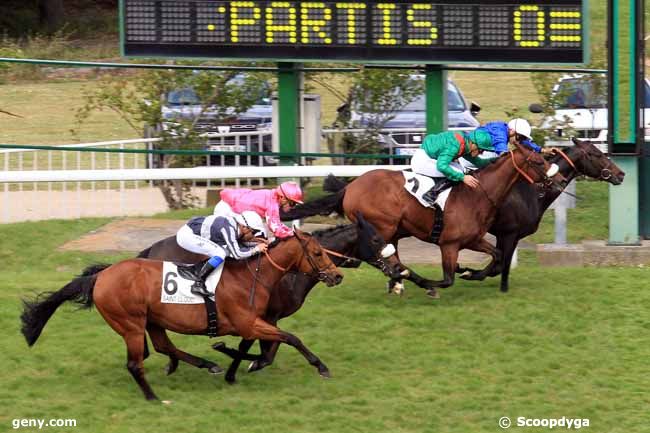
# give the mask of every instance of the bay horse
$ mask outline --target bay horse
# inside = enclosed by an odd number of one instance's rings
[[[167,329],[178,333],[198,335],[206,334],[207,314],[203,304],[177,304],[161,303],[162,272],[163,261],[137,258],[122,261],[115,264],[91,267],[58,291],[43,294],[32,301],[24,301],[21,330],[30,347],[35,343],[50,317],[64,301],[73,301],[88,309],[94,304],[104,319],[125,341],[127,348],[127,368],[148,400],[158,400],[145,377],[143,365],[146,329],[157,351],[165,353],[171,351],[177,357],[191,364],[196,362],[172,346],[163,331]],[[218,334],[242,336],[247,339],[261,339],[289,344],[298,350],[318,371],[321,376],[329,377],[329,371],[325,364],[302,343],[299,338],[268,323],[262,317],[267,308],[272,289],[288,270],[297,270],[332,286],[340,283],[343,277],[315,239],[296,230],[294,236],[273,242],[264,256],[228,262],[225,266],[215,294],[218,316]],[[260,272],[253,271],[255,262]]]
[[[488,232],[496,236],[497,243],[496,247],[501,253],[501,260],[482,270],[476,270],[458,267],[457,272],[464,273],[460,278],[471,280],[479,280],[501,274],[500,291],[507,292],[509,287],[508,280],[512,258],[519,240],[536,232],[538,228],[544,213],[562,192],[558,190],[551,190],[519,180],[514,186],[499,209],[493,223]],[[581,175],[618,185],[623,182],[625,173],[591,142],[583,141],[573,138],[574,146],[553,155],[549,161],[558,165],[560,174],[569,182]],[[535,201],[530,199],[534,195],[538,197]]]
[[[366,222],[362,215],[357,215],[357,223],[314,231],[311,235],[327,250],[339,254],[329,255],[334,264],[339,267],[358,267],[363,260],[380,269],[391,278],[398,278],[402,270],[399,262],[393,254],[385,259],[382,255],[388,246],[372,225]],[[272,291],[267,310],[262,318],[275,326],[279,320],[292,315],[300,309],[311,290],[318,282],[316,278],[303,274],[294,273],[281,278]],[[237,352],[219,343],[212,347],[232,357],[233,361],[226,372],[225,379],[228,383],[235,383],[236,373],[243,359],[253,360],[248,372],[260,370],[272,364],[279,348],[279,343],[265,340],[259,340],[261,354],[257,356],[245,356],[255,340],[242,339]],[[171,236],[155,243],[139,253],[138,257],[186,263],[198,263],[207,257],[187,251],[177,244],[175,236]],[[179,363],[170,355],[170,364]],[[201,360],[207,365],[210,361]],[[169,375],[173,372],[168,370]]]
[[[531,183],[544,181],[549,186],[562,184],[565,180],[557,174],[551,180],[547,175],[551,165],[541,156],[519,144],[513,151],[505,153],[492,164],[473,173],[480,180],[480,186],[474,190],[461,183],[451,189],[443,215],[443,228],[437,243],[441,249],[444,278],[438,281],[428,280],[414,274],[406,277],[427,290],[428,295],[433,298],[439,298],[436,288],[450,287],[454,282],[459,250],[465,248],[489,254],[493,262],[499,260],[500,252],[483,238],[494,220],[497,210],[519,177],[524,177]],[[282,218],[297,219],[317,214],[328,214],[332,212],[343,214],[353,221],[357,212],[361,213],[378,231],[385,239],[397,248],[399,240],[405,237],[414,236],[423,241],[431,242],[431,234],[434,227],[434,209],[424,207],[404,187],[404,175],[398,171],[378,169],[367,172],[355,179],[337,193],[297,206]],[[528,199],[535,200],[535,196]]]
[[[459,277],[468,280],[480,280],[501,274],[500,290],[507,293],[509,286],[509,273],[513,255],[519,240],[536,232],[546,210],[562,192],[558,189],[550,189],[538,183],[533,185],[522,179],[518,179],[498,210],[489,232],[497,238],[496,248],[501,252],[501,259],[482,270],[476,270],[464,267],[457,267],[457,273],[464,274]],[[552,156],[548,162],[558,165],[560,174],[569,182],[580,175],[618,185],[623,182],[625,173],[602,152],[589,141],[583,141],[573,138],[573,146]],[[338,179],[328,178],[325,187],[329,192],[338,192],[348,184]],[[415,279],[421,278],[411,270],[409,276]],[[532,200],[533,195],[538,199]]]

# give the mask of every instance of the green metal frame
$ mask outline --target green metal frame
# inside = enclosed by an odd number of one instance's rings
[[[609,42],[608,107],[608,142],[616,163],[626,174],[625,180],[621,186],[610,186],[609,203],[610,224],[609,229],[609,243],[615,245],[638,245],[640,241],[640,202],[639,185],[642,180],[640,160],[638,156],[643,135],[640,124],[641,96],[640,91],[643,77],[638,75],[642,67],[640,60],[640,51],[642,46],[638,41],[643,13],[639,17],[638,12],[642,10],[643,0],[608,0],[608,38]],[[626,24],[620,5],[626,2],[629,17]],[[627,127],[620,121],[623,115],[629,123]],[[628,106],[622,106],[621,101],[629,98]],[[621,26],[629,26],[626,31],[620,32]],[[627,92],[624,82],[628,80]]]
[[[435,65],[427,65],[425,70],[426,130],[428,134],[443,132],[447,129],[447,73],[445,69]]]

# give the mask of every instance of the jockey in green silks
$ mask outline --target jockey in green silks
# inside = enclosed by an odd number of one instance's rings
[[[412,157],[411,164],[412,170],[416,173],[442,179],[436,179],[436,183],[432,189],[425,193],[422,197],[432,205],[440,192],[455,183],[462,182],[473,188],[478,187],[478,180],[474,177],[464,173],[463,166],[457,161],[461,157],[479,168],[488,165],[498,157],[482,158],[478,157],[483,151],[496,152],[490,136],[486,131],[475,130],[470,132],[462,131],[450,131],[426,136],[421,146]]]
[[[548,153],[554,149],[542,149],[532,141],[531,135],[532,129],[529,123],[524,119],[518,118],[507,123],[503,122],[490,122],[470,132],[450,131],[426,136],[423,143],[413,156],[411,162],[413,172],[436,178],[436,184],[421,197],[433,205],[439,193],[455,183],[462,182],[472,188],[479,187],[479,181],[473,176],[465,173],[467,169],[484,167],[493,161],[502,153],[508,151],[508,144],[523,144],[535,152]],[[478,156],[484,152],[490,153],[482,157]]]

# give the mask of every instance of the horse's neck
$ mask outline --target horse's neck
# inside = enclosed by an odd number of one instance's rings
[[[567,184],[580,174],[577,170],[572,167],[560,154],[551,160],[551,162],[557,164],[559,169],[559,173],[567,180]],[[547,189],[538,199],[541,207],[541,211],[544,212],[559,196],[563,192],[558,189],[549,190]],[[574,152],[573,148],[566,152],[568,158],[577,166],[577,158],[574,158]]]
[[[358,232],[355,227],[355,230],[347,230],[335,233],[334,235],[330,237],[324,236],[318,239],[319,243],[326,248],[345,255],[352,255],[356,248],[359,240]],[[333,256],[331,258],[335,265],[337,266],[346,259]]]
[[[513,163],[512,157],[509,155],[498,161],[493,166],[489,166],[484,172],[484,176],[479,179],[481,182],[481,188],[485,191],[480,195],[488,195],[489,199],[496,204],[501,203],[509,192],[519,176],[519,174]],[[524,164],[518,162],[517,165],[520,166]]]

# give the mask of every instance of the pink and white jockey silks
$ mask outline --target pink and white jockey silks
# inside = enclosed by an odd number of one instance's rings
[[[278,188],[274,189],[262,189],[256,190],[250,189],[241,188],[237,189],[226,189],[222,190],[220,196],[222,201],[229,206],[232,212],[240,214],[244,211],[253,211],[265,219],[270,230],[275,236],[281,238],[288,237],[293,235],[293,230],[281,223],[279,212],[279,200],[282,194]],[[215,213],[222,213],[228,209],[218,203],[215,209]]]

